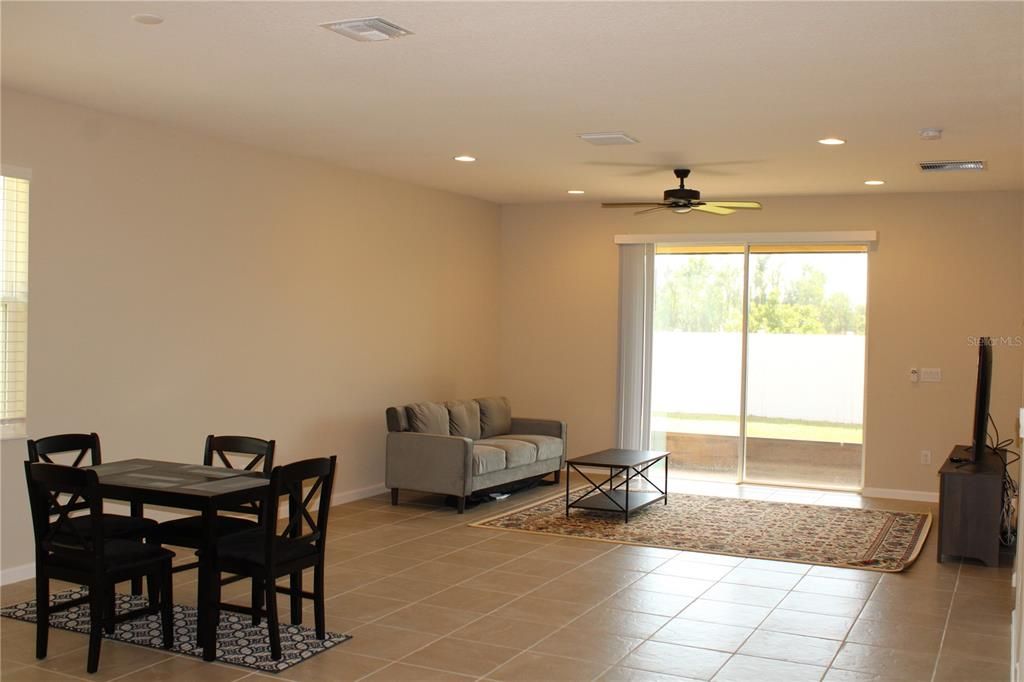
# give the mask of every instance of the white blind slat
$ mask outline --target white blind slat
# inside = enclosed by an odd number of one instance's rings
[[[22,436],[25,431],[27,392],[28,241],[29,217],[29,180],[0,175],[0,434],[7,436]]]

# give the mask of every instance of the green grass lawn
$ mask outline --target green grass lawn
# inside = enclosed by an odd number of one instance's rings
[[[862,443],[863,433],[861,425],[781,419],[772,419],[752,416],[747,419],[747,436],[754,437],[825,442]],[[652,429],[658,431],[722,435],[738,435],[738,418],[734,416],[678,413],[674,412],[654,412],[652,416]]]

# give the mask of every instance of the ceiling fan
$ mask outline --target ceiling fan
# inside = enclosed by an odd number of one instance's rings
[[[754,201],[702,201],[698,190],[685,188],[685,181],[690,173],[690,169],[675,169],[674,173],[680,182],[679,188],[665,190],[663,202],[634,202],[602,203],[603,208],[636,207],[648,207],[635,212],[636,215],[666,210],[678,213],[686,213],[692,210],[718,215],[728,215],[734,213],[736,209],[761,209],[761,203]]]

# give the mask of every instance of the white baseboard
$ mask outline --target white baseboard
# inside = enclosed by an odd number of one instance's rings
[[[930,492],[914,490],[907,490],[883,488],[870,488],[866,487],[861,490],[861,495],[865,497],[871,497],[914,501],[936,503],[940,500],[937,492]]]
[[[358,489],[338,492],[335,492],[332,496],[331,504],[334,506],[363,499],[387,492],[388,488],[382,483],[377,484]]]
[[[25,564],[4,569],[0,573],[0,585],[6,585],[35,577],[35,565],[33,561]]]

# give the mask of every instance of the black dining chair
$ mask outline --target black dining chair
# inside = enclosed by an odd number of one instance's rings
[[[86,671],[97,672],[104,626],[110,631],[116,623],[155,613],[161,614],[163,648],[173,647],[173,595],[171,565],[174,552],[134,540],[111,538],[105,532],[105,518],[97,473],[92,470],[46,463],[24,462],[35,540],[36,602],[36,658],[43,659],[47,655],[50,614],[79,604],[88,603],[90,611],[90,630]],[[116,583],[143,577],[147,578],[149,589],[148,606],[119,614],[112,608]],[[87,596],[51,605],[49,599],[49,582],[51,578],[88,586]],[[89,509],[90,533],[83,533],[71,513],[83,509]],[[51,523],[51,515],[56,507],[58,518]]]
[[[72,467],[95,466],[102,463],[99,436],[95,433],[88,434],[61,434],[35,440],[27,439],[28,461],[32,463],[67,464]],[[158,526],[156,521],[138,516],[103,513],[103,530],[107,537],[140,540]],[[91,533],[92,516],[87,514],[68,517],[78,533],[87,534]],[[87,508],[83,503],[71,512]],[[55,516],[56,511],[50,513]]]
[[[242,436],[220,436],[210,435],[206,438],[203,460],[204,465],[259,472],[268,477],[273,467],[275,441]],[[201,546],[205,529],[201,514],[162,522],[148,534],[149,540],[156,543],[197,549]],[[260,517],[260,505],[256,503],[217,510],[242,514],[251,517],[217,515],[215,536],[222,537],[235,533],[256,528]],[[176,573],[198,567],[197,561],[173,567]]]
[[[220,602],[220,580],[211,581],[216,594],[210,595],[209,602],[213,610],[213,622],[218,623],[220,610],[239,612],[251,615],[255,625],[263,615],[267,617],[272,659],[277,660],[282,656],[276,594],[290,594],[292,623],[298,624],[301,620],[301,599],[313,600],[316,638],[326,638],[324,602],[324,564],[327,526],[337,457],[311,459],[273,468],[263,507],[260,526],[222,538],[217,544],[216,571],[250,577],[253,582],[253,600],[250,607]],[[288,521],[279,532],[278,509],[282,495],[288,498]],[[302,591],[302,570],[313,568],[313,592]],[[291,577],[290,587],[278,587],[276,580],[286,575]]]

